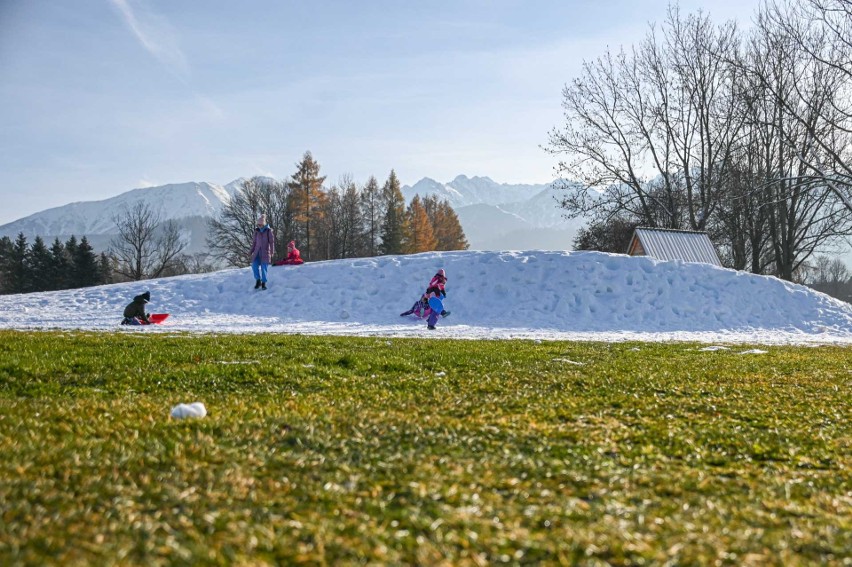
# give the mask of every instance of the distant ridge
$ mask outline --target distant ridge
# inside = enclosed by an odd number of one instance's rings
[[[516,247],[569,250],[580,221],[565,221],[556,201],[557,190],[549,184],[513,184],[499,183],[488,177],[459,175],[446,184],[425,177],[413,185],[401,187],[407,202],[416,194],[423,196],[434,194],[449,201],[456,211],[472,249],[496,250]],[[117,231],[112,219],[129,205],[141,201],[160,213],[162,220],[173,220],[181,224],[182,236],[188,243],[187,252],[196,253],[206,251],[207,219],[217,215],[246,178],[239,178],[225,185],[203,182],[190,182],[134,189],[110,198],[96,201],[80,201],[42,211],[0,226],[0,236],[14,238],[21,232],[30,240],[39,235],[49,243],[55,238],[65,240],[72,235],[79,237],[85,235],[96,251],[105,250]]]
[[[585,219],[565,219],[562,210],[558,205],[559,189],[552,184],[514,184],[498,183],[488,177],[459,175],[450,182],[442,183],[427,177],[410,186],[401,187],[404,196],[408,202],[417,194],[424,196],[434,195],[441,199],[445,199],[455,208],[472,249],[489,250],[522,249],[536,249],[569,250],[573,248],[573,240]]]

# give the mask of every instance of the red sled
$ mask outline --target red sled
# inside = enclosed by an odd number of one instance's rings
[[[152,324],[161,324],[169,317],[169,313],[164,314],[148,314],[148,321],[143,320],[138,317],[126,318],[121,322],[121,325],[127,325],[136,326]]]
[[[161,324],[170,316],[167,312],[162,314],[149,314],[148,318],[150,324]],[[142,322],[143,325],[147,323]]]

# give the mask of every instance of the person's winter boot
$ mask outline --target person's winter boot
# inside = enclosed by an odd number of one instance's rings
[[[256,290],[260,288],[262,283],[260,279],[257,279],[256,282],[256,284],[254,288]]]
[[[444,310],[441,313],[442,318],[445,317],[449,316],[451,313],[450,311]]]
[[[427,329],[431,330],[435,330],[437,328],[433,325],[429,325],[428,324]]]
[[[262,282],[261,285],[261,289],[263,290],[267,290],[266,282]]]

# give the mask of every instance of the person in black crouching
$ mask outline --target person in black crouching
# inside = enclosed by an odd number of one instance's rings
[[[123,325],[135,325],[150,324],[149,315],[145,312],[145,305],[150,302],[151,295],[147,290],[145,293],[135,296],[132,302],[125,307],[123,314],[124,318],[121,323]]]

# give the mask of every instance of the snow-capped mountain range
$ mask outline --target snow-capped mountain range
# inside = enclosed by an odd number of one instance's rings
[[[558,191],[549,185],[500,184],[487,177],[467,177],[462,174],[446,184],[425,177],[413,185],[401,187],[407,202],[416,194],[423,196],[434,194],[449,201],[457,213],[472,249],[540,248],[545,249],[568,249],[579,225],[578,221],[564,221],[555,199]],[[49,244],[56,237],[64,240],[73,235],[79,238],[85,235],[96,250],[105,250],[116,233],[114,218],[138,201],[143,201],[160,215],[161,220],[173,220],[179,222],[190,253],[201,252],[206,248],[206,221],[216,215],[239,188],[244,177],[224,185],[205,182],[192,182],[134,189],[104,200],[76,202],[42,211],[1,226],[0,235],[14,238],[22,232],[30,241],[39,235]]]
[[[489,250],[524,249],[545,249],[564,250],[571,249],[574,237],[584,221],[576,219],[566,221],[557,200],[561,191],[552,184],[512,184],[498,183],[487,177],[468,177],[461,175],[446,184],[427,177],[410,186],[403,186],[402,192],[408,202],[417,194],[422,196],[433,195],[448,200],[457,213],[472,249]]]
[[[14,236],[21,232],[30,237],[37,235],[98,235],[116,232],[114,218],[136,202],[143,201],[160,214],[162,220],[176,220],[188,217],[200,216],[207,217],[217,214],[237,189],[240,179],[224,186],[203,182],[193,182],[134,189],[104,200],[75,202],[36,213],[0,227],[0,235]]]

